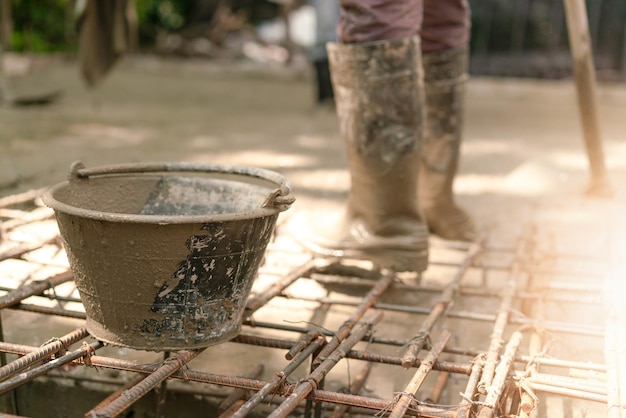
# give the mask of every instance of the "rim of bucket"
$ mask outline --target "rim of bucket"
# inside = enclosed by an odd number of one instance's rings
[[[290,194],[291,187],[288,181],[280,174],[263,168],[231,165],[200,163],[132,163],[100,166],[87,169],[81,162],[74,162],[70,169],[69,179],[51,187],[42,195],[43,202],[53,210],[76,216],[97,220],[120,222],[147,223],[164,225],[169,224],[202,223],[206,222],[238,220],[271,216],[288,209],[295,200]],[[54,197],[56,191],[65,187],[70,187],[73,182],[87,180],[91,177],[107,177],[111,176],[122,177],[127,174],[172,173],[195,172],[209,174],[223,174],[247,177],[264,180],[278,187],[267,194],[264,202],[259,208],[242,212],[205,215],[148,215],[106,212],[82,208],[59,201]]]

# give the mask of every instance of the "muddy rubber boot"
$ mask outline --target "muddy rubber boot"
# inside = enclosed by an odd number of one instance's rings
[[[324,224],[312,240],[318,252],[329,255],[364,256],[380,267],[401,271],[424,271],[428,263],[428,230],[417,205],[417,179],[419,172],[419,150],[421,135],[423,101],[420,45],[418,37],[399,40],[349,44],[328,44],[329,58],[337,111],[351,178],[351,185],[345,211],[333,223],[323,216]]]
[[[424,83],[425,87],[426,117],[421,156],[422,157],[418,191],[419,205],[426,219],[430,232],[446,239],[460,241],[472,241],[476,235],[475,225],[469,214],[455,203],[453,192],[453,184],[459,162],[461,139],[463,104],[465,86],[468,76],[468,53],[466,48],[448,51],[423,54]]]

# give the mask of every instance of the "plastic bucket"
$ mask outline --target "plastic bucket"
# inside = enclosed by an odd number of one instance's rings
[[[86,311],[88,331],[97,339],[111,344],[145,350],[160,351],[200,348],[229,340],[239,333],[247,298],[273,232],[278,215],[293,203],[288,182],[276,172],[255,168],[206,164],[174,163],[124,164],[85,169],[80,163],[74,163],[68,180],[52,187],[43,196],[44,202],[54,210],[73,274]]]

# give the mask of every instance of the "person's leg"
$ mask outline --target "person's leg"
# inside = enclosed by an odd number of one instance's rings
[[[427,240],[428,232],[417,205],[417,179],[419,172],[419,153],[423,115],[422,100],[421,49],[417,30],[421,16],[421,0],[342,0],[338,36],[340,42],[328,44],[329,61],[340,128],[344,142],[351,179],[351,183],[343,223],[331,226],[336,236],[321,245],[338,253],[359,251],[380,266],[402,271],[421,271],[426,269],[428,262]]]
[[[337,35],[340,43],[364,43],[408,38],[418,35],[422,20],[423,0],[340,0],[340,17],[337,29]]]
[[[419,202],[431,232],[447,239],[468,241],[474,239],[476,232],[472,218],[454,202],[453,183],[457,171],[460,154],[465,83],[468,78],[468,50],[470,31],[470,10],[466,0],[424,0],[424,18],[421,31],[425,90],[426,112],[421,168],[419,178]]]

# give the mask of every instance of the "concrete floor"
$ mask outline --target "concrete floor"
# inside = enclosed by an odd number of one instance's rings
[[[49,106],[0,108],[0,196],[54,184],[64,179],[72,162],[79,159],[88,167],[111,163],[157,161],[196,161],[259,166],[278,171],[291,181],[297,201],[285,216],[321,209],[339,209],[349,182],[334,110],[313,104],[313,86],[308,71],[301,69],[273,69],[250,65],[224,65],[206,62],[161,60],[149,57],[128,57],[95,92],[83,87],[74,62],[58,61],[11,80],[14,93],[61,89],[62,99]],[[604,256],[614,248],[606,243],[622,239],[615,232],[623,212],[626,172],[626,85],[600,85],[598,90],[599,108],[607,165],[614,192],[612,199],[585,196],[589,177],[573,82],[472,77],[468,87],[462,163],[455,187],[459,201],[473,214],[482,229],[489,229],[492,243],[512,244],[520,235],[523,227],[532,222],[539,226],[542,247],[567,253]],[[212,355],[232,360],[211,365],[211,372],[232,373],[234,365],[248,371],[256,364],[245,349],[228,345],[214,347]],[[48,326],[19,318],[14,320],[26,325],[7,333],[21,333],[27,342]],[[402,383],[390,383],[398,391]]]

